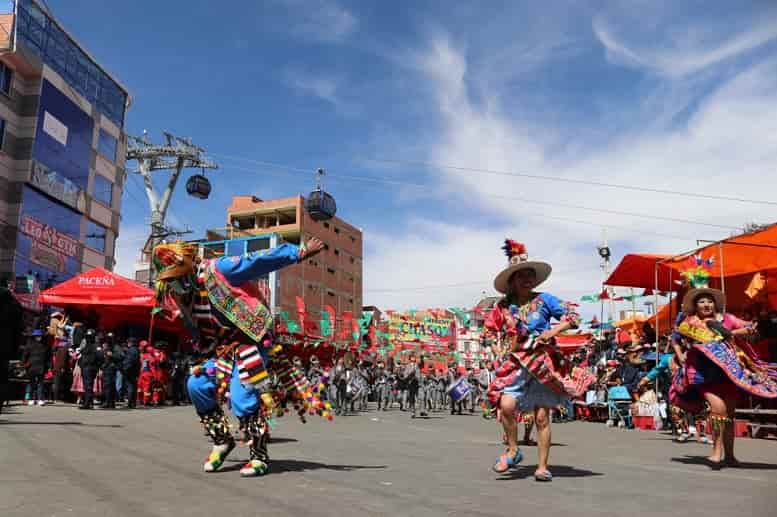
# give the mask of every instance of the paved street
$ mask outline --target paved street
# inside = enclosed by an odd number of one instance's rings
[[[328,516],[409,515],[509,516],[514,515],[609,515],[772,516],[777,502],[777,441],[738,440],[737,453],[745,468],[712,472],[698,463],[708,447],[696,444],[673,444],[664,434],[609,429],[602,425],[582,423],[554,425],[553,480],[549,485],[534,482],[535,448],[529,447],[525,467],[510,475],[500,478],[488,468],[501,449],[495,424],[474,416],[452,417],[440,414],[428,419],[413,420],[399,411],[339,418],[333,423],[313,419],[305,426],[291,418],[282,418],[274,432],[272,475],[256,479],[241,479],[237,471],[247,456],[247,448],[236,449],[222,472],[208,475],[199,470],[208,447],[191,407],[144,410],[83,412],[69,406],[30,407],[14,406],[0,417],[0,461],[0,516],[183,516],[324,515]]]

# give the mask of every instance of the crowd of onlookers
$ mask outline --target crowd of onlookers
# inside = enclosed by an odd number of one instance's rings
[[[153,345],[137,338],[118,336],[112,330],[89,328],[76,320],[72,322],[62,314],[54,313],[47,328],[35,328],[27,332],[16,361],[10,361],[11,379],[25,382],[24,402],[29,405],[43,405],[56,402],[74,402],[82,409],[93,409],[96,399],[103,409],[114,409],[121,403],[130,409],[140,405],[164,405],[169,401],[176,405],[187,402],[185,384],[192,361],[191,356],[174,352],[168,355],[161,344]]]

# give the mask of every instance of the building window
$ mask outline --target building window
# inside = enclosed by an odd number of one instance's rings
[[[340,233],[340,229],[337,227],[335,227],[334,230],[334,232],[338,234]]]
[[[0,119],[0,151],[4,150],[3,149],[5,132],[6,123],[4,119]]]
[[[88,223],[85,245],[104,254],[106,247],[106,235],[107,231],[106,228],[90,220]]]
[[[337,271],[333,268],[328,267],[327,270],[330,274],[335,274],[335,271]]]
[[[324,227],[328,229],[330,226],[331,225],[327,222],[325,222],[323,223]]]
[[[356,237],[354,236],[350,236],[351,241],[354,243],[356,242]]]
[[[355,263],[355,259],[354,257],[350,257],[350,263],[353,264]]]
[[[260,239],[251,239],[247,241],[247,251],[250,252],[260,251],[262,250],[269,249],[270,245],[270,240],[266,238],[262,238]]]
[[[95,174],[94,179],[94,184],[92,197],[109,207],[112,205],[113,189],[113,183],[99,174]]]
[[[118,144],[118,140],[102,129],[100,129],[98,143],[98,152],[103,156],[112,162],[116,163]]]
[[[10,95],[10,92],[13,75],[13,71],[4,63],[0,63],[0,90],[6,94]]]
[[[339,255],[340,253],[339,249],[335,249],[334,252],[335,255]]]

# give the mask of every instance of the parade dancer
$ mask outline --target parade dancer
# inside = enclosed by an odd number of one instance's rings
[[[681,366],[674,373],[670,390],[670,399],[672,403],[691,413],[701,412],[704,402],[709,403],[713,438],[713,453],[707,459],[708,466],[717,471],[723,466],[734,466],[738,463],[734,455],[734,432],[733,421],[736,405],[742,394],[768,399],[777,399],[777,365],[760,361],[746,338],[757,333],[755,325],[723,312],[725,297],[724,292],[708,287],[712,259],[704,260],[699,255],[688,258],[692,265],[682,273],[690,287],[682,301],[682,311],[672,337],[677,359]]]
[[[377,402],[377,411],[385,411],[388,409],[390,392],[388,374],[383,361],[378,361],[374,376],[375,378],[375,391]]]
[[[495,380],[489,388],[489,402],[501,411],[501,421],[508,444],[507,452],[501,455],[492,468],[499,473],[504,473],[522,461],[523,455],[518,446],[516,411],[532,411],[538,433],[538,465],[534,474],[535,480],[547,482],[553,479],[547,466],[551,441],[550,416],[551,409],[562,405],[569,396],[581,396],[594,380],[593,376],[578,368],[571,370],[555,344],[555,336],[564,331],[578,326],[579,318],[572,306],[547,293],[538,293],[533,290],[549,277],[552,268],[547,262],[529,261],[525,246],[507,239],[503,248],[509,260],[509,265],[496,276],[494,288],[505,295],[488,315],[486,325],[489,330],[497,333],[510,344],[510,352],[497,370]],[[551,319],[559,320],[559,324],[551,328]]]
[[[261,475],[268,471],[268,420],[280,406],[288,402],[293,404],[302,419],[308,411],[329,418],[328,407],[318,397],[318,386],[311,388],[301,371],[294,367],[281,346],[274,342],[272,332],[273,318],[255,280],[268,273],[299,262],[321,251],[324,243],[312,238],[305,247],[283,244],[271,250],[209,260],[198,260],[192,246],[180,243],[160,245],[154,249],[153,259],[157,272],[157,299],[167,307],[173,306],[199,344],[200,349],[209,359],[194,368],[187,384],[188,392],[202,424],[213,443],[213,448],[203,466],[206,473],[218,470],[236,445],[228,419],[222,409],[222,403],[228,398],[231,411],[239,421],[244,443],[249,445],[250,459],[239,472],[246,477]],[[273,392],[270,382],[271,376],[277,376],[279,389]]]

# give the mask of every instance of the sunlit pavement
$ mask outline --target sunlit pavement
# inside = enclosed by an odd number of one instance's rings
[[[777,441],[739,439],[735,447],[744,467],[713,472],[700,463],[710,447],[694,443],[675,444],[663,433],[612,429],[589,423],[554,424],[551,460],[554,481],[546,485],[533,481],[537,449],[526,446],[524,466],[502,477],[489,470],[502,449],[496,424],[477,415],[451,416],[444,412],[413,420],[400,410],[337,418],[333,424],[313,417],[306,425],[289,416],[279,420],[273,432],[271,473],[263,478],[242,479],[237,471],[248,456],[247,448],[236,448],[220,473],[206,474],[200,468],[209,448],[192,407],[84,412],[68,405],[39,407],[14,406],[0,414],[0,516],[197,516],[312,515],[351,516],[381,515],[414,516],[436,515],[489,516],[541,515],[629,516],[642,515],[725,516],[732,515],[765,516],[777,513]]]

